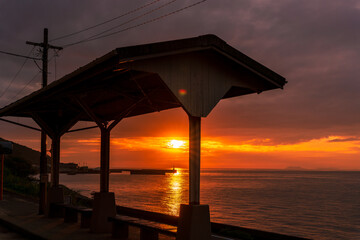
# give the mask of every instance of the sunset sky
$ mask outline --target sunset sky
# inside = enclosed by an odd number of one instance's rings
[[[308,169],[327,169],[360,170],[360,30],[360,1],[353,0],[207,0],[193,7],[138,27],[124,31],[109,37],[65,48],[56,59],[53,52],[49,51],[49,79],[50,83],[114,49],[120,47],[192,37],[207,34],[215,34],[240,51],[285,77],[288,82],[283,89],[223,100],[214,109],[202,122],[202,168],[255,168],[280,169],[290,167],[300,167]],[[121,1],[117,0],[97,1],[93,0],[63,1],[21,1],[1,0],[0,5],[0,50],[25,55],[32,49],[25,41],[42,42],[43,27],[49,28],[49,39],[79,31],[114,18],[152,2],[149,6],[109,23],[71,37],[51,42],[52,45],[63,46],[86,38],[118,25],[113,31],[120,31],[183,8],[200,0],[131,0]],[[110,167],[170,168],[174,166],[188,168],[188,121],[186,113],[180,108],[122,120],[112,132]],[[37,66],[31,59],[27,61],[17,75],[25,59],[0,54],[0,108],[5,106],[41,87],[41,75]],[[62,139],[61,161],[86,164],[92,167],[99,167],[100,133],[98,129],[67,134]],[[0,137],[37,149],[40,147],[40,133],[0,121]],[[7,118],[15,121],[36,126],[31,120],[16,118]],[[138,18],[149,10],[159,8],[157,10]],[[31,56],[40,56],[36,48]],[[92,122],[80,126],[94,126]]]

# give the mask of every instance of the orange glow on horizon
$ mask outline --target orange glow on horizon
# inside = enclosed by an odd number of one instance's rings
[[[225,136],[227,137],[202,137],[201,150],[202,167],[207,168],[229,167],[246,168],[284,168],[288,166],[301,166],[307,168],[329,167],[347,169],[360,169],[359,163],[354,160],[360,153],[360,139],[350,136],[332,136],[299,142],[278,144],[271,139],[240,139],[237,137]],[[111,138],[111,152],[114,166],[121,166],[130,165],[153,168],[160,167],[169,168],[173,166],[188,168],[188,137],[173,136],[164,137],[135,137]],[[98,165],[100,142],[99,138],[79,139],[76,144],[71,144],[77,148],[73,148],[64,150],[64,156],[68,159],[74,158],[81,159],[86,156],[85,151],[89,155],[93,152],[94,166]],[[348,164],[344,164],[346,160]]]
[[[330,136],[328,137],[290,144],[271,144],[271,140],[267,139],[254,139],[246,141],[239,141],[237,142],[230,137],[226,138],[218,137],[206,137],[202,138],[201,147],[203,153],[222,152],[302,152],[327,152],[350,153],[356,153],[360,151],[358,147],[360,140],[348,141],[340,141],[346,137],[336,136]],[[129,138],[112,138],[111,143],[114,148],[132,151],[152,150],[165,151],[175,151],[188,152],[188,141],[186,138],[152,137],[131,137]],[[95,139],[77,140],[78,143],[89,146],[100,146],[100,139],[96,138]]]

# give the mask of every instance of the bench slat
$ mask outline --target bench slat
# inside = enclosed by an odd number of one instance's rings
[[[71,223],[77,222],[78,220],[78,213],[82,214],[81,215],[81,219],[80,224],[81,222],[81,228],[89,228],[91,223],[92,209],[88,208],[75,206],[70,204],[57,203],[53,204],[50,205],[58,209],[57,210],[57,211],[62,213],[62,215],[64,218],[64,222]]]
[[[177,228],[174,226],[166,224],[156,222],[127,216],[121,215],[117,215],[114,217],[109,217],[108,220],[115,223],[122,223],[133,226],[138,227],[142,230],[151,232],[155,232],[170,236],[176,236]],[[112,225],[115,227],[116,224]]]

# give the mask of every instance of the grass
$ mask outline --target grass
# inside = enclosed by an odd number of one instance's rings
[[[9,190],[9,191],[33,197],[38,197],[39,193],[39,186],[38,181],[31,177],[22,177],[14,175],[9,171],[5,171],[7,170],[5,168],[4,177],[4,189]]]

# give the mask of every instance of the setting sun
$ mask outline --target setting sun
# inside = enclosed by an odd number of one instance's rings
[[[167,145],[169,146],[167,147],[174,148],[181,148],[185,146],[185,141],[177,140],[173,140],[169,141]]]

